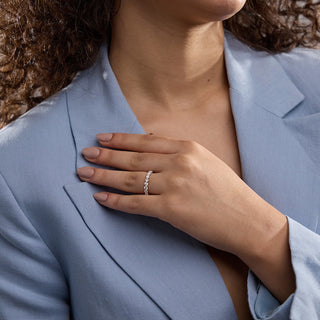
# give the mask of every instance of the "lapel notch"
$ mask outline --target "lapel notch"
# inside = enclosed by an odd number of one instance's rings
[[[275,115],[282,118],[286,116],[289,112],[301,103],[305,97],[299,90],[288,76],[277,60],[271,55],[262,51],[256,51],[249,48],[234,37],[230,32],[226,31],[225,42],[225,59],[227,67],[229,83],[231,89],[248,98],[251,102],[254,101],[257,106],[261,107]]]

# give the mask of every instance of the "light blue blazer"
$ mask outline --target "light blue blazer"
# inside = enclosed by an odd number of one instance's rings
[[[98,204],[91,195],[106,188],[80,181],[75,169],[89,164],[81,155],[82,148],[97,145],[96,133],[109,132],[144,133],[142,128],[126,101],[109,64],[106,47],[102,46],[98,59],[94,66],[80,73],[68,87],[28,112],[0,131],[0,320],[74,319],[79,320],[161,320],[165,319],[184,320],[232,320],[237,319],[231,299],[217,268],[203,244],[159,219],[112,211]],[[320,319],[320,139],[320,51],[305,49],[296,49],[289,53],[271,55],[265,52],[256,52],[234,38],[230,33],[226,32],[225,55],[232,107],[239,147],[244,181],[263,198],[288,217],[292,258],[298,289],[281,306],[250,271],[248,278],[248,300],[254,319]]]

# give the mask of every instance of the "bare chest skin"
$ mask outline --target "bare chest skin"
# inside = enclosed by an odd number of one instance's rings
[[[134,110],[139,121],[147,133],[197,141],[220,158],[234,170],[242,178],[239,152],[234,123],[229,100],[225,101],[218,109],[214,106],[210,109],[203,110],[199,113],[199,109],[195,110],[179,111],[165,113],[165,112],[158,113],[156,109],[155,111],[138,113]],[[208,246],[207,249],[219,270],[222,277],[233,301],[237,315],[239,320],[245,320],[252,319],[249,309],[247,299],[247,280],[248,268],[240,259],[233,255]]]

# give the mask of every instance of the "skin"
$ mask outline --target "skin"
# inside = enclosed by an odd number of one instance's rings
[[[153,135],[144,135],[101,133],[97,137],[102,147],[94,148],[89,146],[83,150],[83,154],[89,162],[121,169],[120,171],[93,168],[89,166],[78,169],[78,174],[83,181],[111,187],[132,193],[132,195],[122,195],[103,192],[93,196],[103,206],[134,214],[140,214],[160,218],[208,245],[210,252],[222,275],[233,300],[239,319],[248,319],[249,312],[245,294],[245,278],[248,267],[254,272],[279,301],[283,302],[295,289],[295,279],[292,267],[288,237],[288,223],[286,217],[263,199],[242,180],[234,128],[232,120],[227,79],[223,55],[224,39],[222,21],[239,11],[246,0],[169,0],[156,1],[144,0],[123,0],[120,9],[113,23],[113,33],[109,56],[110,62],[124,95],[146,132],[153,132]],[[150,178],[150,196],[143,195],[143,183],[148,170],[154,171]]]

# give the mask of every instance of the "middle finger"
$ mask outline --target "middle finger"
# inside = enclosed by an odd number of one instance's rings
[[[88,161],[99,164],[117,168],[130,171],[147,171],[151,170],[155,172],[162,172],[169,165],[170,159],[170,155],[166,154],[147,153],[113,150],[105,148],[91,147],[82,149],[82,153]]]

